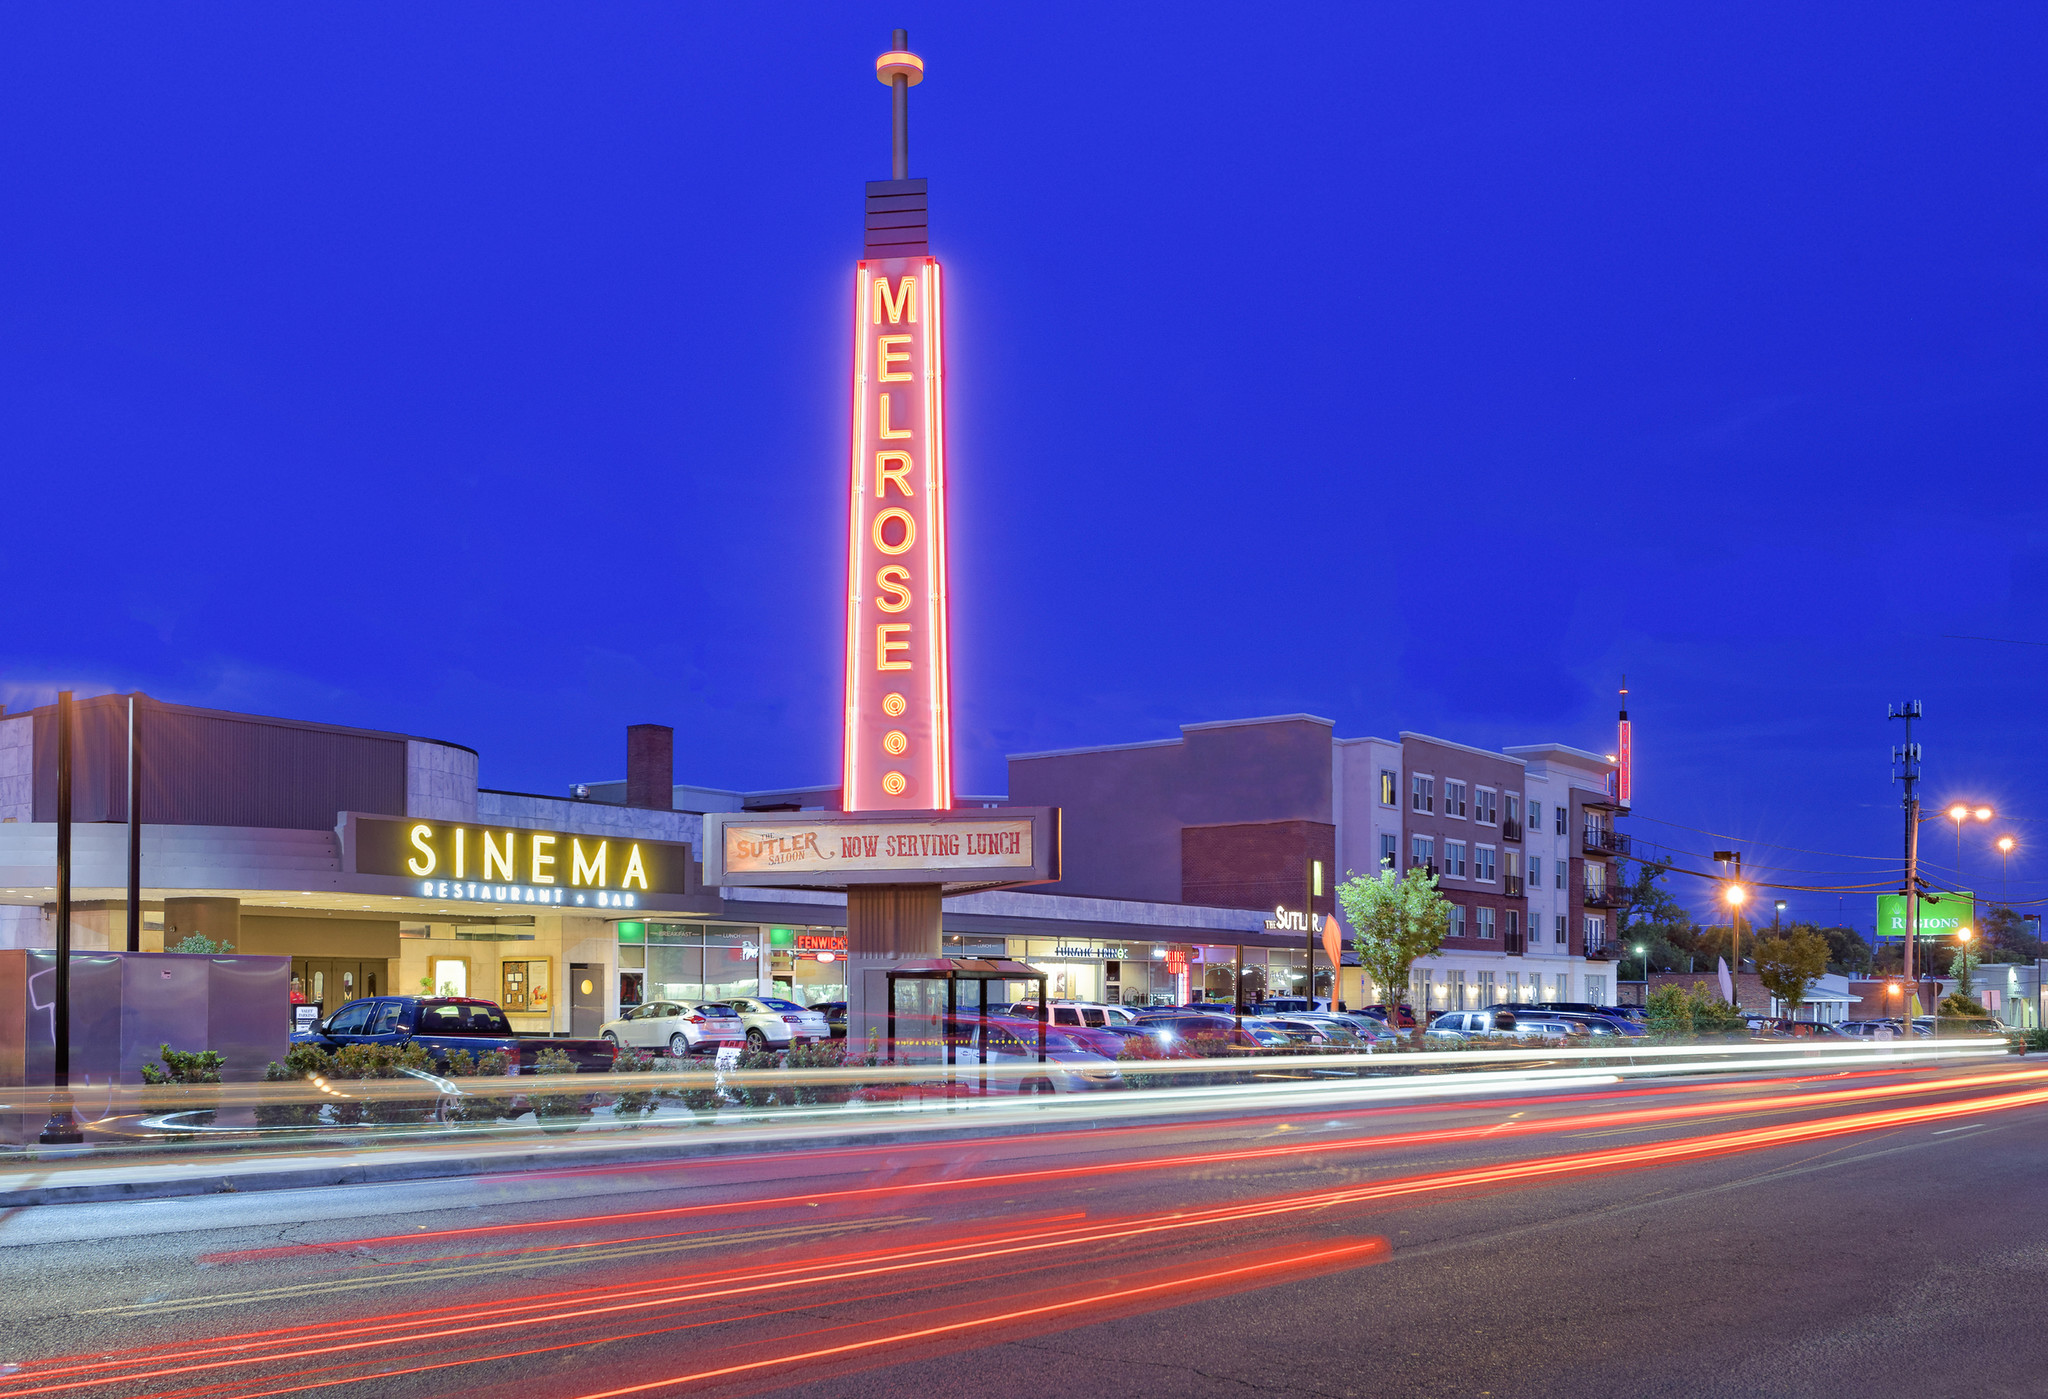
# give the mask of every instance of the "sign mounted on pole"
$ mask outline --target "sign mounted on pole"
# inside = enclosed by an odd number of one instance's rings
[[[854,889],[864,885],[933,884],[948,894],[1056,880],[1059,876],[1060,842],[1058,808],[1005,808],[903,815],[816,812],[706,813],[703,880],[714,885]]]
[[[843,806],[845,810],[945,810],[952,805],[948,655],[942,278],[937,260],[927,255],[863,259],[854,278],[854,357],[849,509]],[[923,194],[900,196],[923,204]]]
[[[1968,891],[1922,894],[1918,901],[1917,931],[1920,938],[1955,937],[1963,927],[1975,928],[1974,895]],[[1881,939],[1904,939],[1907,933],[1908,915],[1905,895],[1878,895],[1877,937]]]

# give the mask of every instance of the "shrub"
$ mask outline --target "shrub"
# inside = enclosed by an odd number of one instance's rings
[[[490,1051],[479,1056],[466,1049],[456,1049],[448,1052],[443,1062],[442,1073],[449,1078],[504,1078],[511,1062],[504,1051]],[[507,1099],[502,1094],[466,1094],[456,1099],[450,1109],[450,1117],[457,1122],[494,1122],[506,1114]]]
[[[335,1081],[387,1080],[411,1076],[404,1071],[432,1072],[433,1058],[424,1046],[409,1044],[402,1047],[388,1044],[346,1044],[333,1055],[328,1078]],[[351,1126],[367,1120],[385,1124],[422,1122],[431,1111],[432,1102],[416,1097],[374,1098],[344,1098],[335,1105],[336,1122]]]
[[[721,1094],[715,1061],[707,1057],[687,1056],[670,1067],[700,1081],[661,1090],[663,1097],[680,1105],[700,1117],[714,1116],[721,1104]]]
[[[659,1094],[651,1089],[620,1091],[614,1104],[614,1114],[616,1119],[630,1121],[644,1114],[652,1114],[658,1106]],[[644,1073],[653,1070],[656,1064],[655,1056],[644,1051],[629,1047],[618,1049],[609,1071],[614,1074]]]
[[[322,1104],[315,1102],[290,1101],[259,1104],[254,1111],[255,1122],[262,1127],[306,1127],[319,1125]],[[296,1045],[288,1053],[285,1065],[273,1060],[268,1064],[264,1076],[265,1083],[288,1083],[302,1081],[311,1075],[294,1071],[290,1065],[292,1053],[302,1049],[318,1049],[314,1046]]]
[[[183,938],[180,942],[165,950],[175,953],[208,955],[233,952],[232,944],[224,940],[218,941],[201,934],[190,934]]]
[[[573,1130],[578,1119],[590,1116],[595,1108],[597,1095],[577,1093],[535,1093],[530,1100],[537,1120],[548,1130]],[[571,1056],[559,1049],[545,1048],[537,1055],[533,1068],[535,1074],[542,1077],[559,1077],[579,1073],[579,1067]]]
[[[167,1043],[160,1045],[160,1053],[165,1069],[159,1069],[154,1065],[146,1062],[139,1068],[144,1082],[153,1085],[219,1083],[224,1060],[217,1051],[207,1050],[195,1053],[173,1050]]]

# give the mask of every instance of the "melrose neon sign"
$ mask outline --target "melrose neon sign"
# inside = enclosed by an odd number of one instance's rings
[[[864,260],[857,265],[854,287],[854,357],[849,510],[843,805],[844,810],[943,810],[951,807],[942,310],[941,271],[936,259],[926,256]]]

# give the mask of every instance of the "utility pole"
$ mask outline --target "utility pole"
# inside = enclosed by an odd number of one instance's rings
[[[72,692],[64,691],[57,696],[57,801],[56,858],[57,863],[55,979],[53,999],[53,1065],[50,1115],[37,1140],[43,1145],[80,1144],[83,1138],[73,1113],[69,1082],[70,1060],[70,981],[72,870]]]
[[[142,825],[139,805],[141,792],[139,748],[137,742],[137,720],[136,695],[128,696],[127,717],[128,765],[127,808],[128,822],[126,951],[141,952],[142,912],[140,902],[141,837]]]
[[[1732,864],[1733,868],[1732,891],[1736,891],[1736,897],[1729,902],[1731,917],[1731,974],[1737,986],[1737,1004],[1739,1009],[1739,987],[1740,965],[1739,944],[1741,900],[1747,895],[1742,885],[1741,872],[1742,856],[1740,851],[1716,851],[1713,856],[1717,861]]]
[[[1307,978],[1305,991],[1308,1011],[1314,1012],[1313,978],[1315,954],[1315,931],[1314,900],[1321,892],[1323,868],[1322,861],[1311,859],[1307,862],[1305,877],[1306,894],[1303,913],[1305,938]],[[1333,971],[1333,1006],[1335,976]]]
[[[1902,970],[1906,982],[1917,996],[1914,962],[1915,945],[1917,940],[1917,855],[1919,820],[1918,780],[1920,775],[1921,746],[1912,741],[1913,722],[1923,716],[1921,701],[1909,701],[1889,708],[1887,718],[1903,720],[1905,727],[1905,742],[1892,748],[1893,778],[1904,784],[1904,889],[1906,921]]]

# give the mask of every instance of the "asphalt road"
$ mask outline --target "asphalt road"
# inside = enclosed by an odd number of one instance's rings
[[[413,1396],[787,1393],[801,1396],[1148,1395],[1508,1396],[2038,1395],[2048,1391],[2048,1352],[2036,1301],[2048,1276],[2048,1072],[2033,1057],[1934,1069],[1569,1089],[1468,1102],[894,1146],[396,1184],[23,1209],[0,1218],[0,1396],[29,1394]]]

